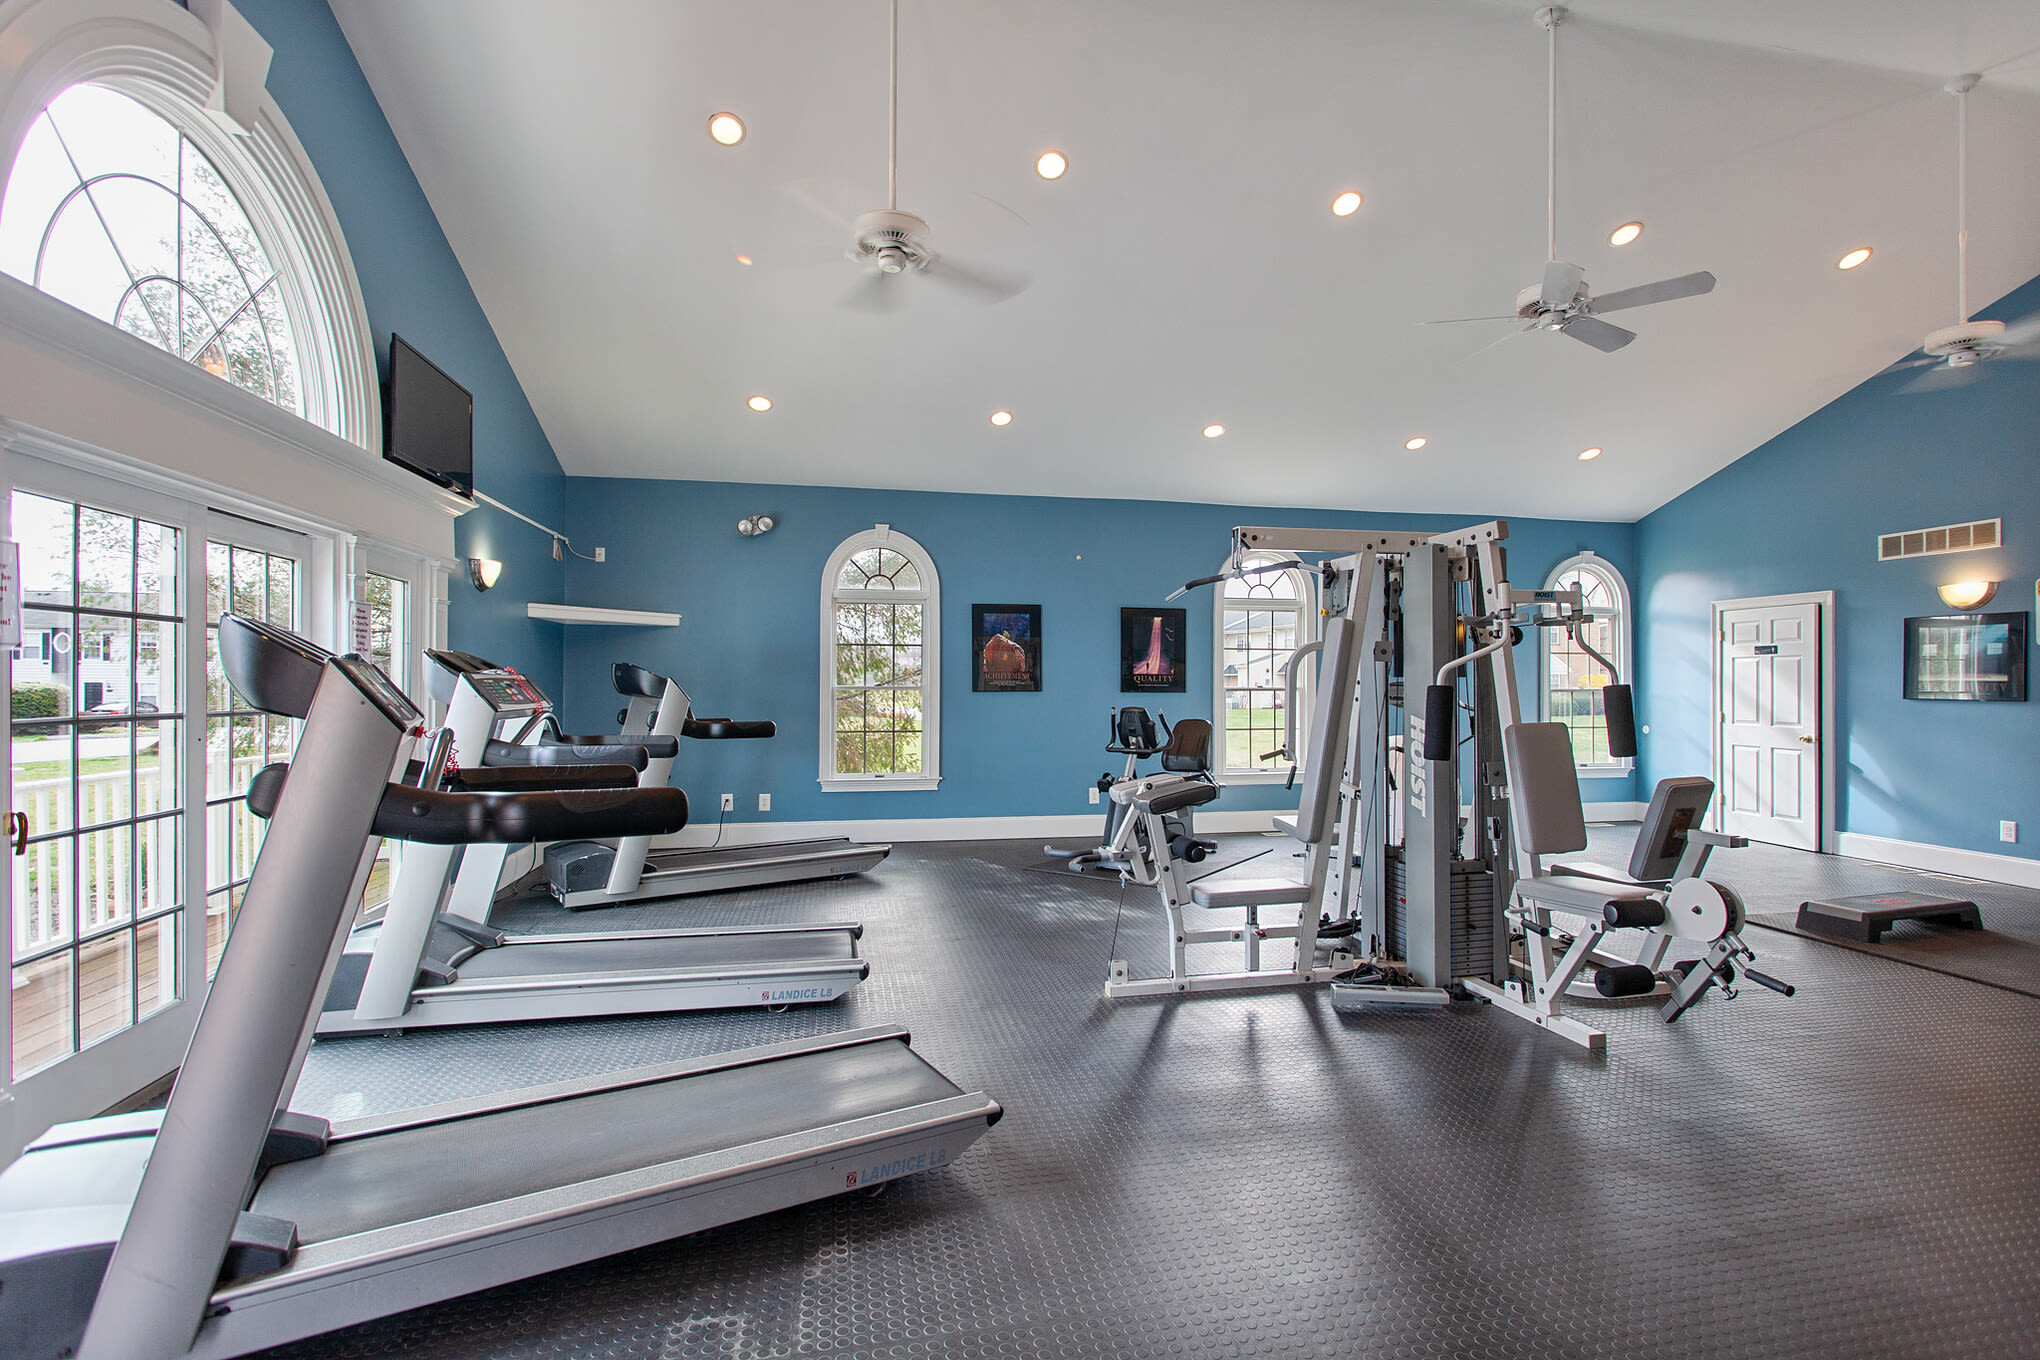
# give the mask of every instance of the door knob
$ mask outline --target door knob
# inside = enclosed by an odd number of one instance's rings
[[[1814,743],[1814,738],[1810,735],[1802,735],[1797,738],[1799,742],[1810,745]]]
[[[29,823],[24,812],[11,812],[8,818],[8,838],[15,856],[25,855],[29,836]]]

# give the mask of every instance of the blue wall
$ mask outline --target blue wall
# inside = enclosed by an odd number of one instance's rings
[[[567,484],[567,528],[578,544],[606,546],[606,564],[569,563],[566,598],[576,604],[679,611],[684,621],[671,629],[575,627],[566,630],[563,710],[575,729],[611,726],[620,703],[609,688],[610,664],[625,658],[679,678],[702,715],[774,719],[780,732],[772,742],[687,743],[675,779],[696,796],[698,821],[715,817],[715,793],[736,794],[735,820],[826,820],[1002,816],[1090,812],[1084,791],[1101,772],[1122,762],[1102,751],[1108,709],[1132,701],[1177,717],[1211,715],[1212,596],[1207,589],[1187,597],[1191,690],[1182,696],[1122,696],[1117,688],[1119,607],[1161,604],[1171,588],[1218,569],[1237,523],[1453,528],[1483,516],[1425,516],[671,481],[571,478]],[[942,589],[942,785],[934,792],[823,793],[818,789],[821,572],[843,539],[882,522],[920,542],[935,559]],[[1043,606],[1043,690],[1028,694],[973,694],[968,659],[969,607],[992,602]],[[1629,575],[1635,566],[1632,525],[1511,520],[1511,575],[1540,585],[1555,563],[1589,546]],[[1229,788],[1220,809],[1271,808],[1295,803],[1277,787]],[[760,539],[739,537],[736,520],[757,511],[775,515],[779,527]],[[1586,785],[1589,800],[1630,800],[1633,786],[1628,778]],[[1523,684],[1533,683],[1534,647],[1520,652]],[[760,791],[774,795],[771,814],[755,810]]]
[[[275,50],[267,85],[304,146],[331,200],[358,275],[381,367],[387,373],[389,335],[398,332],[474,394],[476,487],[546,523],[558,525],[564,480],[558,461],[338,25],[322,0],[236,0],[237,6]],[[461,518],[455,530],[458,555],[501,558],[506,564],[501,586],[484,597],[460,576],[451,584],[450,645],[515,665],[555,691],[560,677],[560,626],[527,619],[526,602],[560,600],[564,577],[545,536],[485,506]]]
[[[1641,751],[1644,780],[1708,769],[1710,728],[1710,602],[1721,599],[1829,589],[1837,592],[1839,791],[1839,830],[2033,858],[2040,843],[2040,702],[1992,705],[1902,700],[1902,618],[1950,612],[1935,593],[1941,583],[1982,578],[2002,582],[1990,611],[2032,611],[2040,545],[2040,371],[2026,362],[1987,365],[1973,385],[1928,395],[1897,395],[1908,374],[1876,376],[1645,518],[1638,524],[1640,721],[1653,728]],[[1877,534],[2002,516],[2005,549],[1878,563]],[[1981,315],[2011,320],[2040,310],[2040,280],[2033,281]],[[1998,842],[2000,819],[2021,822],[2021,844]]]

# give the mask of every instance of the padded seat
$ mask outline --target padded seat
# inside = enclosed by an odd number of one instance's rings
[[[1308,884],[1286,880],[1243,880],[1234,883],[1192,886],[1192,899],[1199,906],[1214,908],[1300,904],[1308,900]]]
[[[1655,900],[1656,894],[1642,885],[1626,885],[1601,879],[1558,873],[1534,879],[1523,879],[1518,882],[1518,894],[1541,905],[1600,919],[1609,904]]]

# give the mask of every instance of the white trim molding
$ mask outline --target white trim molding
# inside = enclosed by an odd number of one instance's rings
[[[1852,832],[1841,832],[1838,837],[1838,853],[1844,857],[1928,872],[1956,876],[2040,890],[2040,859],[1977,851]]]
[[[1721,679],[1724,611],[1733,609],[1814,603],[1819,611],[1818,639],[1820,650],[1820,823],[1816,850],[1826,853],[1840,853],[1838,837],[1839,796],[1838,752],[1842,744],[1838,721],[1837,627],[1836,592],[1827,590],[1719,600],[1710,603],[1709,680],[1710,692],[1709,713],[1709,777],[1716,782],[1717,794],[1726,782],[1722,768],[1721,733],[1723,706]],[[1718,796],[1709,806],[1707,825],[1718,832],[1723,824],[1724,799]]]
[[[866,842],[914,843],[983,840],[1064,840],[1078,844],[1096,843],[1103,830],[1102,809],[1085,813],[1005,816],[726,822],[721,828],[721,845],[768,843],[796,839],[842,836]],[[1278,810],[1216,812],[1199,808],[1196,825],[1201,833],[1248,833],[1273,831]],[[654,841],[655,848],[697,848],[713,843],[718,829],[714,823],[704,823]]]
[[[939,787],[941,714],[940,583],[933,555],[915,540],[884,523],[846,538],[830,555],[821,576],[820,611],[820,644],[816,662],[819,693],[818,784],[824,792],[934,791]],[[842,774],[835,771],[835,616],[837,603],[845,598],[864,603],[906,602],[923,605],[921,636],[922,674],[922,769],[916,773]],[[887,548],[904,556],[914,565],[924,584],[918,591],[838,591],[836,583],[844,567],[858,553],[876,547]]]
[[[120,92],[155,112],[193,142],[219,172],[250,219],[261,246],[278,271],[281,297],[297,341],[300,393],[305,419],[378,461],[382,443],[380,391],[372,338],[359,284],[337,217],[308,156],[271,95],[264,90],[246,135],[237,135],[210,111],[222,88],[213,30],[185,8],[160,0],[18,0],[0,7],[0,143],[8,167],[42,108],[67,88],[88,82]],[[244,27],[224,0],[213,0],[224,30]]]
[[[1611,562],[1590,550],[1583,550],[1557,564],[1545,578],[1545,589],[1555,589],[1561,575],[1583,568],[1605,579],[1616,596],[1616,655],[1612,658],[1619,670],[1616,681],[1634,686],[1634,618],[1631,593],[1625,577]],[[1551,722],[1551,652],[1557,629],[1538,629],[1536,690],[1540,717]],[[1575,764],[1579,778],[1621,778],[1634,773],[1635,758],[1627,757],[1594,764]]]
[[[1212,771],[1222,785],[1261,785],[1283,783],[1291,778],[1290,768],[1228,767],[1228,687],[1225,682],[1225,616],[1229,609],[1240,610],[1264,607],[1273,612],[1292,612],[1295,617],[1295,635],[1299,646],[1317,641],[1319,616],[1316,601],[1317,578],[1312,570],[1292,553],[1259,551],[1245,555],[1237,564],[1229,556],[1218,570],[1228,572],[1236,565],[1288,563],[1297,594],[1293,601],[1270,599],[1264,605],[1228,598],[1230,580],[1220,581],[1215,588],[1212,610],[1212,722],[1213,734]],[[1307,665],[1297,691],[1297,710],[1293,717],[1298,747],[1307,747],[1306,721],[1311,711],[1312,669]],[[1295,773],[1301,774],[1300,760]]]

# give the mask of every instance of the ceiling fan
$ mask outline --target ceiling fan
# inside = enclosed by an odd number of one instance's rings
[[[890,71],[888,141],[888,205],[847,222],[803,194],[797,194],[806,204],[853,234],[845,257],[863,266],[864,276],[841,301],[842,306],[871,311],[890,311],[898,305],[900,280],[917,275],[942,283],[985,303],[998,303],[1024,290],[1029,281],[1025,274],[967,261],[934,250],[929,243],[930,229],[926,220],[898,208],[897,143],[898,111],[898,0],[890,0]]]
[[[1968,232],[1966,214],[1967,95],[1980,82],[1980,75],[1972,73],[1952,78],[1943,88],[1957,97],[1958,147],[1957,169],[1958,323],[1929,333],[1921,344],[1919,355],[1899,362],[1886,371],[1925,368],[1929,370],[1899,388],[1904,393],[1935,391],[1967,384],[1981,375],[1976,366],[1986,360],[2007,359],[2040,360],[2040,312],[2010,324],[1994,320],[1971,321],[1966,266]]]
[[[1716,277],[1704,271],[1633,287],[1596,297],[1585,287],[1583,267],[1558,259],[1556,235],[1557,181],[1557,32],[1570,11],[1561,4],[1536,10],[1534,21],[1548,32],[1547,258],[1541,281],[1518,292],[1511,315],[1458,318],[1420,323],[1430,325],[1491,321],[1524,322],[1502,339],[1537,330],[1559,332],[1604,352],[1619,350],[1637,337],[1632,331],[1601,319],[1601,314],[1707,293],[1715,287]]]

